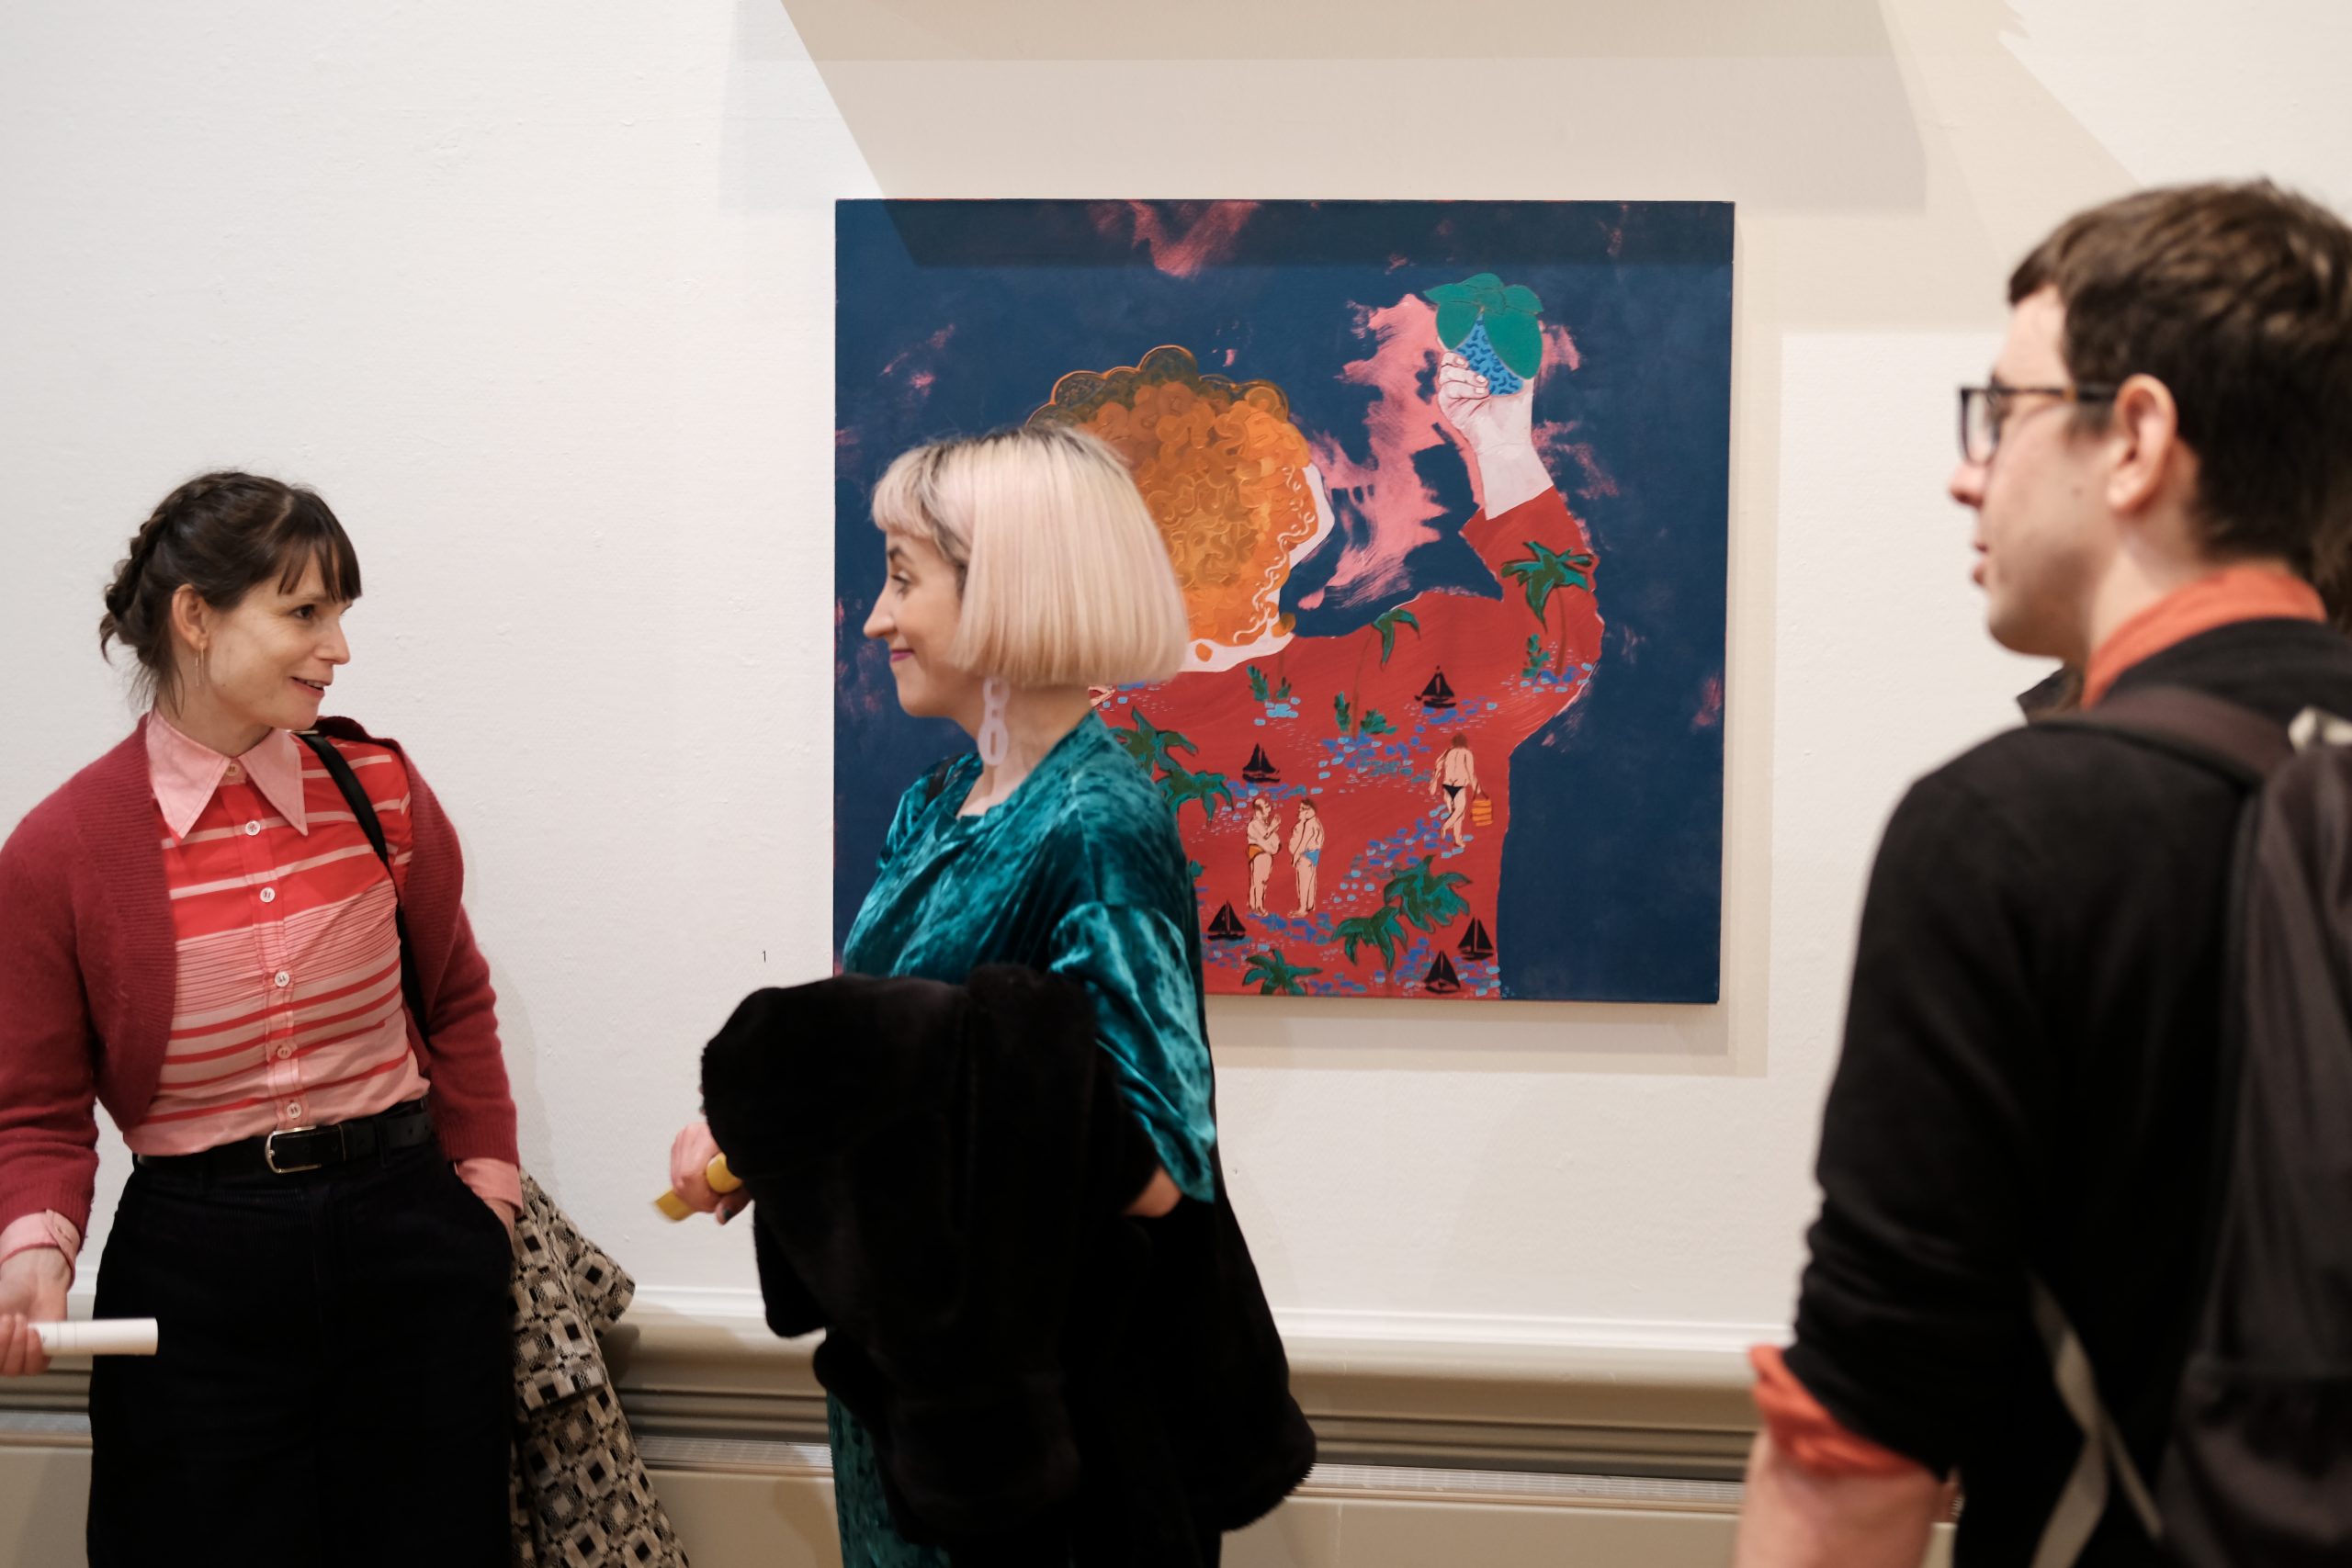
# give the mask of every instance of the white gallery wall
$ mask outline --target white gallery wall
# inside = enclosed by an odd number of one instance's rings
[[[133,717],[95,645],[100,591],[129,535],[164,491],[199,468],[241,465],[319,486],[358,540],[368,583],[332,707],[405,741],[457,818],[469,851],[469,904],[498,982],[528,1168],[667,1305],[724,1314],[750,1303],[749,1235],[655,1217],[671,1131],[693,1111],[698,1047],[748,987],[816,977],[829,965],[832,212],[843,196],[1724,198],[1738,205],[1722,1005],[1706,1008],[1217,1000],[1212,1012],[1230,1179],[1275,1304],[1296,1322],[1382,1334],[1735,1346],[1785,1321],[1814,1192],[1808,1171],[1868,854],[1905,782],[2009,718],[2008,697],[2041,671],[1988,648],[1967,580],[1969,522],[1940,492],[1953,457],[1953,385],[1981,378],[1998,339],[2007,268],[2067,210],[2143,182],[2266,172],[2352,208],[2351,10],[2328,0],[2206,6],[2185,0],[1509,0],[1466,10],[1385,0],[1221,0],[1116,8],[1066,0],[519,0],[327,6],[284,0],[15,0],[0,21],[0,825],[11,824]],[[102,1213],[128,1164],[108,1134]]]

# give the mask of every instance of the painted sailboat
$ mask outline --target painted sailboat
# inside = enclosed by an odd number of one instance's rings
[[[1442,667],[1436,671],[1431,679],[1417,698],[1426,708],[1436,709],[1452,708],[1455,704],[1455,694],[1445,678]]]
[[[1483,923],[1473,918],[1457,951],[1466,962],[1480,963],[1492,961],[1496,951],[1489,934]]]
[[[1442,952],[1436,955],[1435,961],[1424,980],[1424,988],[1432,995],[1453,995],[1463,989],[1457,973],[1448,957]]]

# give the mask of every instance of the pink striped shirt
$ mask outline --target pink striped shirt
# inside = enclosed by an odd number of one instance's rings
[[[277,1130],[328,1124],[372,1114],[424,1096],[427,1087],[408,1043],[394,911],[412,851],[408,780],[398,756],[383,747],[335,740],[373,804],[393,861],[390,877],[334,781],[302,742],[281,729],[233,761],[186,737],[156,716],[145,732],[177,951],[174,1013],[161,1080],[144,1116],[123,1134],[135,1155],[180,1156]],[[55,1213],[28,1215],[0,1233],[0,1258],[32,1247],[57,1246],[72,1257],[81,1238]],[[460,1161],[458,1172],[484,1200],[520,1209],[519,1171],[501,1159]]]

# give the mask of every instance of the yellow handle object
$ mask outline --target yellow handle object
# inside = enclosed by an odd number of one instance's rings
[[[706,1180],[714,1192],[722,1195],[734,1191],[742,1186],[741,1179],[733,1176],[722,1153],[713,1157],[704,1169]],[[673,1222],[684,1221],[695,1212],[675,1190],[667,1190],[654,1201],[656,1208]]]

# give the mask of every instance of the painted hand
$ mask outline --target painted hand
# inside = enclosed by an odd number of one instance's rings
[[[1439,411],[1484,462],[1490,456],[1510,451],[1532,452],[1533,381],[1523,382],[1519,389],[1505,396],[1492,392],[1486,378],[1472,368],[1461,355],[1450,352],[1441,358],[1435,387],[1435,400]]]
[[[1461,355],[1449,353],[1440,362],[1434,396],[1440,412],[1464,439],[1481,507],[1489,517],[1498,516],[1553,488],[1551,477],[1534,450],[1532,432],[1533,381],[1505,396],[1492,393],[1487,381]]]

